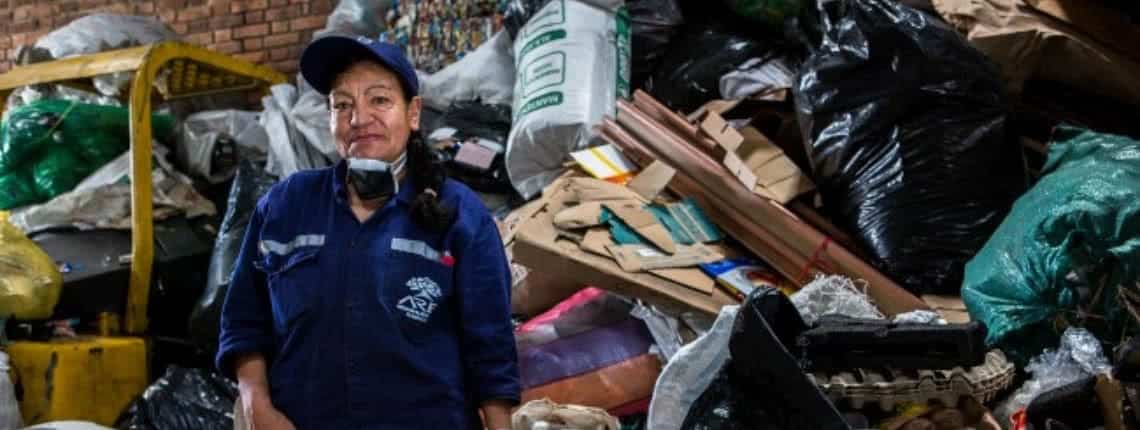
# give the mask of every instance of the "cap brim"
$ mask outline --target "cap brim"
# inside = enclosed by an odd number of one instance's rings
[[[336,75],[344,71],[350,61],[362,58],[368,58],[381,64],[390,69],[395,69],[395,67],[365,44],[352,37],[338,36],[325,36],[310,43],[303,52],[300,60],[299,67],[303,78],[318,92],[325,95],[329,94]]]

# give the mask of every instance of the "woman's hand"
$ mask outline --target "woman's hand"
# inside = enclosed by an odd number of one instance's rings
[[[510,402],[498,400],[484,402],[481,409],[484,420],[484,427],[488,430],[507,430],[511,429],[510,415],[511,405]]]
[[[243,394],[242,400],[245,417],[250,426],[250,430],[296,430],[294,426],[285,415],[273,407],[267,395],[250,393],[252,398],[247,399]]]
[[[273,406],[271,401],[266,374],[266,363],[264,358],[261,354],[253,353],[239,356],[236,361],[236,373],[238,381],[239,393],[242,405],[242,412],[250,430],[297,430],[292,422],[282,413]]]

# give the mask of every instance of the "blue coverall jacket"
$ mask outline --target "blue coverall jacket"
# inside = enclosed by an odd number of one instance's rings
[[[344,162],[333,167],[296,173],[272,188],[259,202],[252,215],[223,308],[217,367],[232,378],[235,358],[242,353],[260,352],[267,358],[271,401],[300,429],[457,429],[482,428],[476,409],[485,400],[519,401],[520,386],[509,304],[510,271],[495,221],[474,192],[450,179],[439,193],[443,203],[457,210],[456,221],[446,234],[431,233],[412,222],[408,208],[415,195],[410,182],[405,180],[396,196],[364,223],[358,222],[347,204]]]

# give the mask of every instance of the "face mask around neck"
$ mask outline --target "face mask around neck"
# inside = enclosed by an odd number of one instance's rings
[[[399,179],[404,169],[406,162],[406,151],[395,162],[391,163],[375,159],[353,158],[348,159],[348,172],[351,183],[357,194],[363,200],[386,199],[399,192]]]

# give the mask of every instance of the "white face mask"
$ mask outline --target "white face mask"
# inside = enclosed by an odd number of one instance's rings
[[[399,192],[399,178],[405,168],[406,160],[406,150],[395,162],[391,163],[374,159],[352,158],[347,160],[349,177],[356,192],[361,199],[368,200],[391,197]]]

